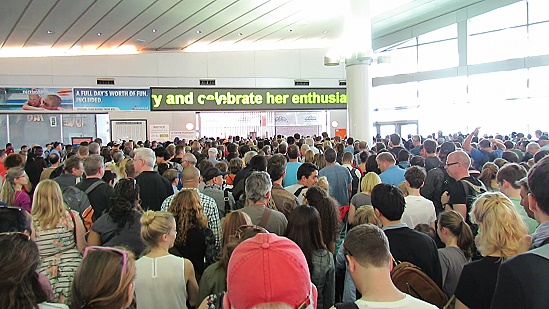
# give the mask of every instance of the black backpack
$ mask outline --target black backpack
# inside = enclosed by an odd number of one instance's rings
[[[466,197],[467,216],[466,221],[470,226],[474,236],[478,235],[478,225],[471,222],[470,219],[469,214],[472,208],[472,203],[476,200],[477,196],[487,191],[487,190],[483,183],[479,181],[481,186],[475,185],[469,181],[463,179],[459,181],[462,185],[464,189]]]
[[[351,194],[349,197],[349,204],[351,199],[358,191],[360,183],[360,177],[358,177],[356,173],[357,171],[361,172],[356,168],[352,168],[350,171],[352,178],[352,187]]]

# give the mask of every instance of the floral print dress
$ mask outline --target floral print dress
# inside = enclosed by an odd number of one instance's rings
[[[77,247],[74,232],[75,226],[72,218],[67,210],[66,216],[60,219],[56,227],[51,229],[44,229],[40,226],[40,222],[35,219],[34,226],[36,238],[36,242],[39,248],[41,261],[38,272],[48,278],[51,284],[54,295],[54,302],[69,303],[71,285],[77,268],[83,259]]]

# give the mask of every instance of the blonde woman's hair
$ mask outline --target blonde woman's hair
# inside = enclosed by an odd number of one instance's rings
[[[366,194],[371,194],[371,193],[373,189],[377,184],[381,183],[381,180],[377,173],[371,172],[367,172],[363,177],[361,181],[361,192],[368,193]]]
[[[12,206],[15,199],[15,179],[22,176],[25,172],[24,168],[14,168],[9,169],[5,177],[5,181],[1,189],[0,196],[0,200],[6,203],[7,205]]]
[[[186,235],[188,230],[193,226],[200,228],[204,228],[208,227],[207,220],[203,210],[203,206],[201,205],[199,196],[196,190],[192,189],[185,189],[185,188],[176,194],[168,209],[174,216],[177,224],[177,231],[176,244],[183,245],[186,243]]]
[[[34,220],[34,224],[44,229],[50,229],[55,228],[61,219],[66,217],[68,209],[64,203],[61,190],[57,182],[49,179],[40,182],[36,188],[33,196],[32,209],[31,213]]]
[[[309,149],[309,150],[306,151],[304,155],[305,159],[304,162],[308,162],[313,163],[315,162],[315,155],[314,151]]]
[[[161,236],[170,232],[170,226],[173,219],[174,221],[174,217],[171,212],[157,211],[150,211],[150,210],[142,214],[140,221],[141,225],[141,237],[144,242],[147,246],[149,250],[158,246],[159,240]]]
[[[382,224],[378,217],[375,214],[373,206],[369,205],[364,205],[360,207],[359,207],[355,214],[355,217],[352,223],[353,227],[362,224],[372,224],[382,228]]]
[[[116,252],[104,250],[95,250],[89,252],[77,269],[72,286],[71,293],[71,303],[74,308],[123,308],[131,296],[127,293],[130,293],[129,285],[132,284],[136,276],[136,269],[134,255],[130,250],[123,250],[127,252],[126,272],[122,274],[123,263],[121,254]]]
[[[326,176],[321,176],[323,177],[319,177],[317,185],[326,191],[329,192],[329,185],[328,180]]]
[[[509,258],[521,253],[520,244],[528,232],[528,228],[518,213],[513,204],[505,195],[499,192],[489,192],[481,194],[473,205],[473,209],[471,215],[472,220],[479,225],[479,233],[476,238],[475,242],[480,253],[485,256],[501,251],[504,259]]]

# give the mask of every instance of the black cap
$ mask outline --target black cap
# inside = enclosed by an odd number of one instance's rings
[[[202,176],[204,181],[208,181],[218,176],[222,175],[226,175],[228,174],[227,172],[223,172],[217,168],[215,167],[208,167],[204,172]]]

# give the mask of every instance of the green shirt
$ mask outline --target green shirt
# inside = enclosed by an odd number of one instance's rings
[[[529,232],[528,233],[529,235],[533,234],[538,226],[539,225],[537,221],[529,217],[528,216],[524,208],[520,203],[520,198],[510,198],[514,205],[516,210],[517,210],[524,222],[528,227]]]

